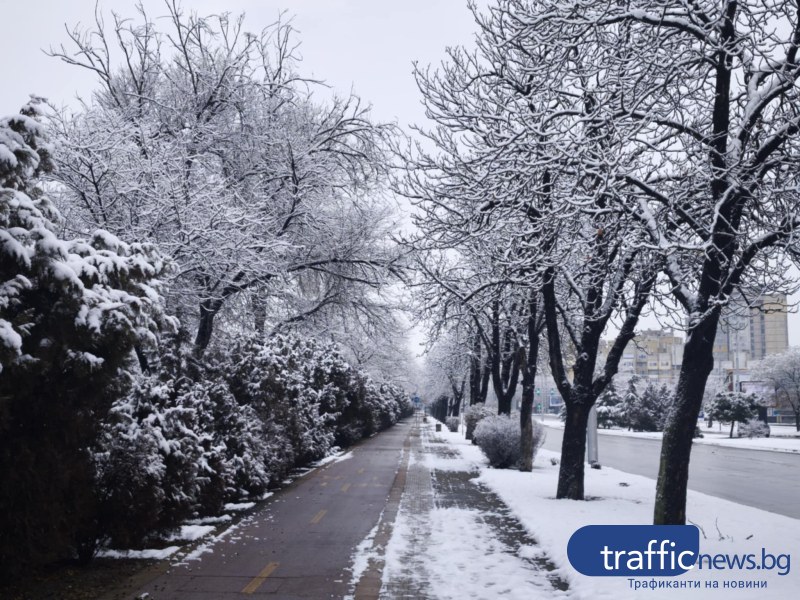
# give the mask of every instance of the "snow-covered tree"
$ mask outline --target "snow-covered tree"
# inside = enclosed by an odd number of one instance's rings
[[[424,250],[445,255],[452,248],[468,258],[469,272],[455,286],[451,276],[437,278],[447,290],[473,302],[481,291],[502,289],[517,300],[499,310],[483,309],[520,320],[509,328],[511,343],[534,359],[524,362],[534,366],[539,347],[528,347],[539,335],[526,335],[526,318],[533,332],[546,323],[550,368],[567,410],[557,497],[582,498],[586,430],[590,408],[615,374],[625,346],[633,337],[635,327],[655,285],[660,259],[627,213],[612,202],[616,191],[609,187],[606,167],[598,164],[598,157],[613,156],[622,143],[600,123],[581,118],[581,112],[562,114],[558,93],[554,93],[554,81],[560,81],[558,68],[573,57],[552,56],[549,40],[537,34],[526,18],[537,4],[502,1],[475,17],[479,28],[475,51],[454,48],[439,70],[418,70],[417,77],[433,127],[424,133],[433,151],[419,150],[419,157],[409,162],[408,175],[401,191],[417,203],[420,213],[417,222],[425,236]],[[601,339],[611,321],[617,321],[619,326],[603,369],[595,372]],[[523,375],[523,391],[531,393],[534,377]],[[522,353],[511,350],[521,364]]]
[[[600,396],[597,401],[596,407],[598,426],[606,428],[621,425],[621,418],[620,411],[622,404],[622,398],[617,391],[613,381]]]
[[[4,533],[0,547],[0,562],[4,567],[62,557],[76,551],[85,558],[84,537],[92,528],[92,465],[87,449],[95,440],[98,426],[114,400],[124,394],[139,366],[134,350],[154,345],[160,330],[172,324],[162,313],[158,278],[164,275],[166,264],[152,244],[126,243],[105,231],[96,230],[89,239],[62,239],[60,217],[40,184],[43,174],[52,169],[52,150],[40,121],[43,100],[34,97],[21,114],[0,120],[0,428],[0,528]]]
[[[723,423],[730,423],[730,430],[729,437],[733,438],[734,427],[736,423],[744,423],[757,416],[757,408],[758,404],[755,395],[728,391],[718,393],[707,405],[705,409],[710,418],[714,419]]]
[[[771,385],[774,392],[774,398],[777,404],[791,409],[794,413],[796,429],[800,432],[800,347],[792,347],[782,353],[768,356],[752,369],[762,378]]]
[[[440,336],[425,356],[425,387],[423,391],[424,395],[429,398],[445,397],[449,399],[449,404],[446,411],[446,416],[458,416],[463,407],[469,375],[470,346],[463,333],[453,329]]]
[[[659,388],[649,381],[640,394],[636,389],[636,380],[632,378],[628,390],[623,398],[620,410],[620,420],[621,424],[635,431],[662,431],[671,405],[671,395],[668,389],[663,385]]]
[[[669,283],[667,289],[682,313],[678,321],[689,324],[674,404],[663,438],[654,520],[658,524],[684,524],[689,457],[706,381],[713,367],[713,347],[721,312],[735,292],[750,300],[762,292],[792,291],[791,263],[798,259],[797,177],[800,164],[800,117],[796,112],[800,18],[795,4],[783,2],[764,3],[735,1],[676,3],[646,0],[611,5],[600,0],[583,3],[576,13],[571,5],[552,1],[534,4],[511,0],[526,9],[520,39],[547,40],[551,57],[561,57],[557,90],[563,127],[577,119],[603,127],[609,138],[622,142],[614,153],[594,154],[592,171],[605,173],[604,179],[615,192],[607,198],[627,214],[664,258],[663,273]]]
[[[379,292],[396,273],[397,254],[388,236],[394,224],[381,188],[385,170],[385,147],[394,127],[372,122],[368,109],[356,96],[332,97],[327,103],[316,100],[317,82],[303,79],[297,72],[294,35],[290,26],[278,23],[254,34],[245,31],[242,18],[184,16],[175,3],[167,3],[167,19],[152,20],[142,11],[140,22],[115,17],[109,35],[99,17],[95,31],[73,31],[71,46],[54,51],[55,56],[95,74],[100,87],[78,113],[60,116],[59,182],[65,190],[58,200],[69,216],[68,227],[78,230],[102,226],[125,240],[148,240],[173,259],[178,267],[170,281],[168,304],[187,326],[195,326],[195,350],[200,355],[210,343],[219,317],[233,330],[266,331],[285,328],[344,310],[349,314],[386,312]]]
[[[472,101],[441,126],[456,124],[448,147],[469,150],[486,139],[496,151],[488,164],[504,185],[499,190],[514,190],[537,181],[570,186],[582,210],[591,209],[586,224],[623,223],[623,248],[651,253],[649,264],[658,264],[664,284],[655,291],[672,297],[663,307],[679,306],[678,322],[688,326],[681,371],[663,441],[654,522],[661,524],[684,524],[690,451],[705,384],[713,364],[713,349],[720,313],[735,292],[752,299],[762,292],[793,291],[790,263],[798,261],[797,177],[800,172],[800,116],[796,113],[800,16],[794,4],[737,1],[676,3],[646,0],[613,4],[599,0],[575,4],[556,1],[499,0],[479,22],[495,37],[479,36],[477,53],[456,52],[453,69],[475,75],[464,82],[486,90],[490,107]],[[529,154],[508,153],[516,162],[501,162],[500,149],[514,148],[527,130],[535,131]],[[530,128],[509,110],[510,98],[516,96]],[[568,228],[561,239],[581,243],[580,229]],[[523,177],[508,177],[516,163],[530,166]],[[596,249],[605,245],[606,228],[598,225]],[[574,389],[587,388],[575,374]],[[556,374],[556,384],[568,381]]]

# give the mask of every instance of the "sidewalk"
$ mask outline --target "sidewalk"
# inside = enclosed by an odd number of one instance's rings
[[[460,452],[435,433],[433,420],[425,424],[420,421],[410,433],[403,491],[388,543],[378,550],[382,555],[382,583],[378,597],[383,600],[417,599],[436,600],[463,599],[490,600],[498,597],[529,600],[564,597],[568,585],[554,573],[555,568],[538,545],[498,496],[475,481],[479,474],[471,462],[465,461]],[[368,597],[356,593],[356,599]]]
[[[453,600],[507,600],[632,600],[643,596],[625,577],[589,577],[578,574],[571,566],[565,553],[570,534],[586,524],[651,524],[655,481],[607,467],[600,470],[586,469],[587,502],[556,500],[554,496],[559,469],[558,454],[541,449],[535,459],[533,472],[489,468],[481,451],[464,439],[463,432],[434,431],[435,421],[424,424],[417,422],[408,436],[389,502],[373,536],[363,541],[355,558],[355,565],[369,563],[370,568],[353,579],[357,581],[371,581],[371,586],[358,586],[369,593],[355,594],[355,600],[400,599]],[[711,555],[759,555],[764,548],[774,555],[790,553],[800,545],[800,521],[689,490],[687,519],[701,531],[701,552]],[[734,569],[696,569],[675,579],[697,583],[688,596],[695,600],[728,600],[735,586],[737,600],[784,599],[795,598],[800,573]],[[674,588],[646,591],[650,600],[674,598]],[[751,581],[763,583],[767,588],[753,589]]]

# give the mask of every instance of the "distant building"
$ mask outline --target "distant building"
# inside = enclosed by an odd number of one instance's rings
[[[756,300],[750,308],[738,308],[735,304],[724,312],[716,336],[714,350],[714,370],[717,378],[727,383],[726,387],[739,388],[739,382],[749,380],[749,370],[753,362],[760,360],[767,356],[783,352],[788,349],[788,314],[787,299],[785,295],[763,295]]]
[[[788,308],[786,295],[763,295],[750,307],[726,309],[717,332],[714,348],[714,368],[709,378],[707,390],[748,388],[753,392],[757,377],[749,371],[753,362],[788,349]],[[632,377],[637,376],[644,382],[674,387],[677,383],[682,363],[685,339],[673,330],[646,329],[637,333],[634,339],[628,343],[621,359],[614,381],[618,389],[622,389]],[[548,369],[544,364],[536,375],[535,411],[558,412],[563,402]],[[603,364],[611,345],[603,339],[599,349],[599,365]]]
[[[653,384],[672,386],[676,385],[682,361],[684,340],[672,330],[663,330],[647,329],[637,333],[635,337],[626,347],[619,365],[617,382],[625,382],[635,375]]]
[[[760,360],[766,356],[781,353],[787,350],[789,346],[788,339],[788,308],[786,295],[763,295],[757,307],[750,309],[750,335],[751,359]]]

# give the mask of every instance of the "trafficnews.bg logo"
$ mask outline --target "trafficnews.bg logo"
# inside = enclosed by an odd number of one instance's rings
[[[628,577],[677,576],[693,569],[726,570],[731,569],[776,571],[778,575],[787,575],[790,571],[790,554],[772,555],[763,547],[760,554],[701,554],[699,550],[699,530],[696,526],[646,525],[590,525],[578,529],[570,538],[567,549],[569,561],[578,572],[590,576],[623,576]]]

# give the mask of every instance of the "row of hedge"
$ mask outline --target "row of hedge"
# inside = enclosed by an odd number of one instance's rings
[[[68,557],[89,560],[99,547],[140,548],[152,543],[187,519],[219,514],[225,503],[257,498],[270,488],[280,484],[291,470],[326,456],[334,446],[343,447],[390,426],[413,409],[403,389],[390,384],[379,384],[346,362],[335,346],[291,336],[276,336],[264,341],[250,340],[235,347],[228,355],[198,362],[176,342],[163,345],[157,372],[139,379],[126,395],[114,401],[100,425],[96,442],[77,455],[60,457],[61,467],[82,474],[67,503],[46,493],[46,482],[24,491],[29,500],[0,518],[3,533],[0,549],[6,568]],[[20,544],[20,540],[37,539],[32,529],[50,527],[50,547]],[[43,512],[50,513],[45,519],[36,519]]]

